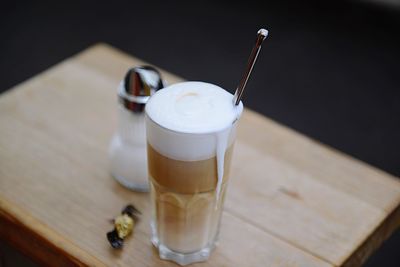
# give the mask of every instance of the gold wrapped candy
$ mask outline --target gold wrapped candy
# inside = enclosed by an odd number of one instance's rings
[[[119,237],[119,238],[123,239],[131,233],[133,229],[134,225],[134,221],[131,217],[126,214],[124,214],[117,217],[114,222],[115,228]]]
[[[107,233],[107,238],[110,244],[114,248],[119,249],[123,247],[124,238],[131,234],[133,230],[135,223],[139,220],[140,211],[135,208],[131,203],[122,210],[121,215],[118,216],[113,220],[114,224],[114,229]]]

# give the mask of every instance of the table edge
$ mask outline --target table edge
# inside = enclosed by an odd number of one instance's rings
[[[48,226],[32,216],[24,209],[0,196],[0,238],[4,240],[37,262],[46,266],[107,266],[98,259],[84,250],[78,247],[72,242],[59,234]]]
[[[394,232],[400,228],[400,205],[398,205],[371,233],[352,253],[348,256],[340,266],[343,267],[347,267],[362,266],[375,251],[380,248],[383,242],[389,238]]]

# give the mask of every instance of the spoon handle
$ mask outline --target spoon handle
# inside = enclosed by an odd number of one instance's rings
[[[244,73],[238,87],[237,86],[233,100],[234,104],[237,105],[239,104],[242,97],[243,92],[245,88],[255,63],[258,55],[260,51],[262,42],[267,38],[268,32],[266,29],[260,29],[257,33],[257,38],[254,46],[251,53]]]

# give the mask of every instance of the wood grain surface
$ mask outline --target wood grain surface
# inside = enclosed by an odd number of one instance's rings
[[[116,126],[117,112],[116,88],[128,67],[145,63],[104,44],[98,44],[17,86],[0,96],[0,237],[12,243],[42,263],[54,266],[175,266],[174,263],[160,260],[150,242],[149,211],[149,194],[130,192],[114,181],[109,174],[108,145]],[[390,175],[323,145],[252,111],[246,109],[239,124],[238,137],[234,153],[230,181],[223,218],[219,245],[207,262],[192,266],[283,266],[291,267],[330,266],[360,266],[367,258],[400,224],[400,182]],[[128,238],[122,251],[111,250],[104,234],[113,227],[108,220],[117,215],[122,207],[132,201],[143,213],[141,222],[136,226],[133,237]],[[163,70],[163,75],[170,84],[183,80]]]

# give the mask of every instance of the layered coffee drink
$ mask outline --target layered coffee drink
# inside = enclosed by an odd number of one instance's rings
[[[218,237],[219,228],[228,178],[235,136],[236,123],[243,109],[242,104],[235,106],[232,102],[233,96],[222,88],[211,84],[200,82],[185,82],[170,86],[157,92],[149,101],[146,106],[146,125],[148,165],[152,206],[152,242],[158,249],[161,258],[172,260],[182,265],[207,259]]]

